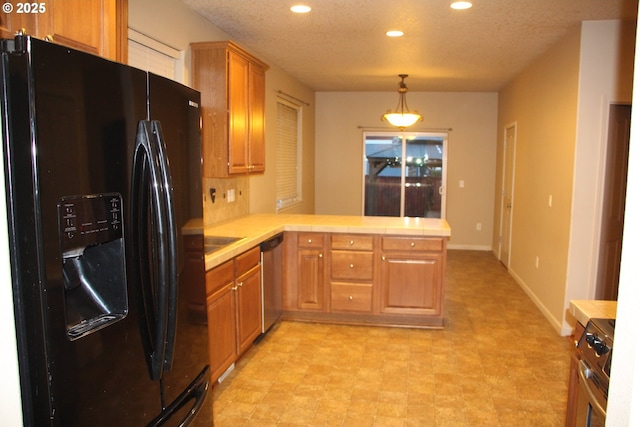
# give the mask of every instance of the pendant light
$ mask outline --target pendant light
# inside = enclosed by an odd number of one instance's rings
[[[401,79],[399,84],[398,93],[400,94],[398,103],[394,111],[389,110],[382,116],[381,120],[385,120],[393,126],[400,128],[402,130],[407,127],[414,125],[417,121],[422,121],[423,117],[416,111],[410,112],[406,102],[406,94],[408,89],[403,80],[409,76],[406,74],[398,74]]]

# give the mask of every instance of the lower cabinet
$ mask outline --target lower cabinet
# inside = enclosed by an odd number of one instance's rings
[[[380,282],[381,302],[380,311],[384,313],[425,315],[438,316],[442,314],[443,296],[443,289],[442,282],[444,273],[443,264],[443,239],[438,239],[403,237],[382,237],[381,267]]]
[[[580,355],[576,347],[572,353],[570,361],[569,378],[567,404],[565,422],[565,427],[576,427],[576,420],[578,408],[578,399],[580,383],[579,374]],[[585,327],[581,323],[577,322],[576,323],[573,336],[576,343],[584,333]]]
[[[321,322],[426,327],[441,328],[444,324],[444,279],[446,256],[446,240],[441,237],[378,235],[374,234],[299,232],[285,232],[285,268],[283,318]]]
[[[206,272],[207,308],[210,363],[213,380],[219,378],[232,363],[250,347],[255,339],[260,335],[262,318],[260,249],[256,247]]]

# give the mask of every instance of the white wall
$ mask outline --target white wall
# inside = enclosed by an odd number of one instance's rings
[[[409,90],[407,98],[410,109],[417,109],[424,117],[424,121],[407,130],[411,131],[452,129],[449,133],[448,144],[447,199],[446,218],[453,229],[449,247],[487,250],[491,247],[496,149],[497,93],[413,92]],[[381,122],[380,117],[387,110],[395,107],[398,100],[397,91],[383,92],[317,92],[316,97],[316,214],[362,215],[363,157],[363,130],[394,131],[394,128]],[[476,231],[476,223],[482,223],[482,231]],[[458,186],[460,179],[465,181],[464,189]],[[390,88],[398,82],[390,77]]]
[[[640,328],[638,328],[638,303],[640,299],[640,264],[638,260],[640,252],[640,183],[640,109],[632,108],[628,177],[624,232],[619,288],[619,293],[615,337],[615,350],[613,354],[611,378],[608,401],[606,427],[640,426]],[[634,82],[640,82],[640,55],[635,55]],[[633,104],[640,105],[640,89],[637,85],[633,91]],[[636,44],[640,43],[640,34],[636,34]]]
[[[594,297],[602,186],[603,166],[609,104],[613,102],[630,102],[635,23],[624,23],[617,21],[594,21],[583,23],[524,70],[500,92],[498,128],[502,129],[509,123],[517,122],[515,180],[510,272],[560,334],[571,333],[573,319],[567,319],[570,299],[590,299]],[[495,197],[496,225],[499,221],[500,197]],[[502,154],[499,150],[497,178],[502,176]],[[498,228],[497,224],[494,235],[494,252],[498,247]],[[500,182],[496,182],[496,195],[500,195]]]
[[[22,426],[22,407],[20,389],[14,312],[13,303],[12,281],[10,267],[7,222],[3,219],[0,223],[0,283],[4,284],[0,288],[0,340],[2,347],[0,354],[0,385],[0,418],[3,426],[12,427]],[[0,212],[6,212],[5,184],[4,173],[0,179]],[[3,143],[0,153],[4,153],[4,145]]]
[[[602,216],[604,169],[608,127],[609,105],[616,103],[630,104],[632,95],[635,22],[616,21],[589,21],[582,24],[580,51],[580,67],[576,146],[574,167],[573,204],[571,219],[571,231],[564,306],[568,307],[570,299],[591,299],[595,297]],[[572,327],[567,321],[565,311],[564,329]]]

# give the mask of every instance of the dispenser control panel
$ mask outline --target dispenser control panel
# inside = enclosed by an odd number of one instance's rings
[[[123,223],[122,198],[119,193],[106,193],[106,194],[63,197],[58,204],[61,242],[63,253],[65,253],[89,246],[121,238],[123,234]]]

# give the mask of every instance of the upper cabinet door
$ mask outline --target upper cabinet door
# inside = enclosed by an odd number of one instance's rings
[[[249,143],[248,139],[249,133],[249,89],[248,85],[249,77],[249,61],[232,52],[229,52],[228,79],[229,143],[229,174],[247,173],[249,169],[248,157]]]
[[[200,91],[202,108],[203,170],[205,177],[216,178],[264,172],[265,165],[265,75],[268,65],[251,55],[231,41],[192,43],[192,68],[194,88]]]
[[[0,34],[4,37],[11,37],[17,32],[21,30],[30,35],[117,61],[126,62],[127,50],[128,0],[50,0],[40,3],[29,3],[28,13],[17,13],[18,2],[14,4],[14,10],[10,13],[0,13]],[[27,11],[26,7],[27,3],[19,3],[25,8],[23,12]]]
[[[251,173],[255,173],[264,172],[265,168],[265,102],[265,70],[250,63],[249,72],[249,97],[250,103],[249,108],[250,120],[251,126],[249,130],[249,165]]]

